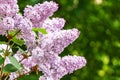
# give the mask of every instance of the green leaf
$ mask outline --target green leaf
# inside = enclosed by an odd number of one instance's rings
[[[12,30],[9,34],[13,36],[16,32],[16,30]]]
[[[47,34],[47,31],[43,28],[32,28],[32,32],[33,31],[38,34],[38,32],[40,32],[44,34]]]
[[[13,66],[14,65],[17,69],[21,69],[22,67],[16,59],[15,57],[11,56],[9,56],[9,58]]]
[[[0,41],[0,44],[6,44],[8,43],[4,41]]]
[[[43,75],[42,72],[38,72],[38,74],[37,76],[35,72],[30,73],[29,75],[25,75],[21,77],[18,78],[18,80],[39,80],[39,77]]]
[[[26,53],[25,50],[24,50],[18,46],[17,47],[24,55]]]
[[[24,44],[24,40],[20,39],[18,39],[15,37],[11,39],[13,40],[12,41],[18,45],[21,46]]]
[[[1,48],[0,53],[3,53],[4,51],[4,49],[2,49]]]
[[[1,56],[0,57],[0,65],[2,65],[3,64],[5,59]]]
[[[17,68],[12,64],[9,64],[5,65],[5,66],[3,70],[5,72],[9,72],[7,73],[11,72],[14,72],[18,70],[18,68]]]

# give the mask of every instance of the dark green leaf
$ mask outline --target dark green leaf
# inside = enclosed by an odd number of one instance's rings
[[[28,75],[23,76],[17,79],[20,80],[38,80],[39,78],[42,74],[42,72],[39,72],[37,76],[35,72],[33,72]]]
[[[0,35],[0,42],[7,42],[8,41],[5,35],[3,36],[4,35]]]
[[[17,48],[21,51],[21,52],[26,53],[23,49],[18,46]]]
[[[0,65],[2,65],[3,64],[5,59],[1,56],[0,57]]]
[[[7,64],[4,68],[4,70],[2,71],[7,72],[14,72],[18,70],[19,69],[14,66],[15,65],[10,64]]]

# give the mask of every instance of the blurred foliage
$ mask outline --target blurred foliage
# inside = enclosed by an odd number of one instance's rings
[[[68,55],[72,55],[85,56],[86,60],[87,58],[87,63],[86,67],[83,68],[76,71],[74,71],[74,73],[67,75],[60,80],[120,80],[120,0],[52,0],[59,4],[59,9],[54,15],[54,17],[62,17],[66,19],[66,24],[64,28],[65,29],[73,28],[73,27],[77,28],[81,31],[81,35],[80,36],[75,42],[65,49],[61,56]],[[35,3],[42,2],[46,1],[47,0],[17,0],[19,1],[19,3],[21,13],[26,5],[34,5]],[[29,80],[25,78],[21,80]],[[38,79],[33,79],[36,80]]]

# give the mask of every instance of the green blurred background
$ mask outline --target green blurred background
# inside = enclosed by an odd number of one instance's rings
[[[64,29],[77,28],[81,31],[80,37],[72,44],[66,48],[65,49],[61,56],[68,55],[72,55],[85,56],[86,60],[87,58],[87,63],[86,67],[83,68],[76,71],[74,71],[74,73],[64,76],[61,80],[120,80],[120,0],[52,0],[59,4],[59,8],[57,12],[54,15],[54,17],[64,17],[62,18],[66,19],[66,24],[64,28]],[[21,12],[22,12],[25,6],[28,5],[34,5],[35,3],[47,1],[45,0],[18,0],[18,3],[20,7]],[[20,80],[37,80],[38,76],[36,78],[33,73],[29,76],[23,76],[25,77]],[[47,0],[49,1],[51,0]]]

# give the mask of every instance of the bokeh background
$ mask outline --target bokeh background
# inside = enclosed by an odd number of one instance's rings
[[[64,76],[61,80],[120,80],[120,0],[52,0],[59,4],[59,8],[57,12],[54,15],[54,17],[64,17],[62,18],[66,19],[66,24],[64,28],[64,29],[77,28],[81,31],[80,37],[73,43],[65,49],[63,53],[59,56],[70,55],[86,56],[84,57],[87,59],[87,63],[86,67],[83,68],[76,71],[74,71],[74,73]],[[33,5],[39,2],[41,3],[47,0],[17,0],[20,7],[20,11],[23,12],[23,10],[26,6],[27,5]],[[25,77],[18,79],[21,80],[38,80],[36,79],[40,76],[36,76],[33,72],[30,76],[23,76]]]

